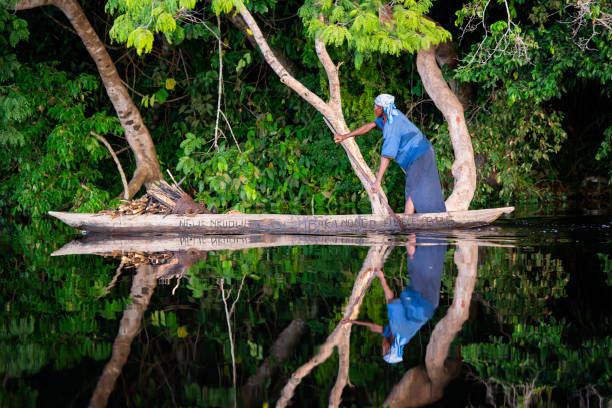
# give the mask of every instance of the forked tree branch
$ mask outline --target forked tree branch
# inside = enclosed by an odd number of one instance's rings
[[[349,131],[342,113],[340,94],[340,88],[338,76],[338,68],[334,65],[325,48],[324,43],[316,38],[316,48],[317,54],[327,73],[330,86],[330,103],[325,103],[320,97],[309,90],[300,82],[289,73],[278,59],[267,43],[259,27],[248,9],[243,4],[238,11],[251,31],[256,42],[266,61],[279,77],[281,82],[293,90],[316,109],[328,120],[332,123],[334,128],[332,131],[344,134]],[[357,176],[360,180],[369,197],[373,213],[385,216],[393,216],[393,212],[388,205],[385,193],[380,189],[376,194],[371,191],[375,178],[374,174],[366,163],[354,138],[348,138],[341,143]]]
[[[335,66],[328,53],[324,43],[320,38],[315,38],[315,48],[317,55],[325,70],[328,78],[330,98],[328,104],[332,109],[342,115],[341,97],[340,90],[340,84],[338,74],[338,67]],[[343,115],[341,120],[344,120]]]

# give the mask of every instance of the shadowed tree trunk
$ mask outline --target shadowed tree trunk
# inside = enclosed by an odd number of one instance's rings
[[[128,185],[128,197],[134,196],[143,184],[148,185],[155,181],[163,179],[161,172],[154,145],[149,132],[142,119],[138,110],[121,80],[109,54],[88,20],[82,9],[76,0],[23,0],[17,2],[14,7],[15,10],[24,10],[51,5],[58,7],[65,14],[96,64],[98,71],[112,104],[125,131],[127,140],[134,154],[136,162],[136,169],[131,180]]]
[[[298,318],[293,320],[281,333],[271,347],[270,354],[258,368],[256,374],[249,377],[245,385],[240,388],[243,406],[247,408],[261,406],[261,402],[263,397],[263,388],[266,380],[272,377],[280,368],[280,364],[286,360],[292,353],[306,329],[304,320]]]
[[[440,67],[446,66],[452,70],[456,68],[459,62],[456,48],[452,40],[448,40],[435,46],[435,53],[436,59]],[[450,88],[457,97],[462,105],[464,110],[466,110],[473,104],[474,92],[472,86],[468,83],[463,83],[453,78],[449,78],[448,81]]]

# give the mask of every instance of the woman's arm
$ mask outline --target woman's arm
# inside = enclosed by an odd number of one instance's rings
[[[378,333],[383,333],[383,326],[371,322],[357,321],[359,320],[342,319],[341,323],[351,323],[367,327],[373,332]]]
[[[337,143],[341,142],[346,139],[350,137],[353,137],[365,134],[377,127],[377,126],[376,122],[372,122],[361,126],[361,127],[343,135],[338,134],[334,134],[334,141]]]
[[[387,303],[391,303],[394,299],[395,300],[393,291],[390,288],[388,284],[382,271],[382,270],[378,269],[375,271],[375,275],[379,278],[385,297]]]
[[[388,157],[382,156],[381,159],[379,171],[376,179],[372,188],[372,191],[375,195],[381,187],[382,179],[390,162],[390,160]]]

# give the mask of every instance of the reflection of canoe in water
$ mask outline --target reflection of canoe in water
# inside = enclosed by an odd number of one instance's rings
[[[307,246],[314,245],[337,246],[359,246],[363,247],[404,245],[408,243],[406,235],[396,235],[370,234],[366,236],[333,236],[285,234],[257,234],[227,235],[168,233],[164,234],[141,234],[137,235],[91,234],[68,243],[50,255],[55,256],[92,254],[103,255],[121,254],[130,252],[149,253],[176,252],[195,250],[203,252],[207,251],[234,250],[253,248],[264,248],[286,246]],[[469,243],[477,246],[496,247],[513,247],[513,244],[505,239],[498,240],[494,237],[490,239],[488,231],[470,230],[454,231],[449,235],[445,232],[418,232],[415,237],[424,236],[428,238],[428,243],[419,245],[427,245]]]
[[[330,235],[345,234],[396,233],[423,230],[465,228],[487,225],[506,213],[510,213],[515,209],[512,207],[490,209],[424,214],[398,215],[406,230],[402,232],[395,218],[368,214],[352,215],[299,215],[277,214],[205,214],[190,216],[152,214],[132,216],[118,216],[114,218],[108,215],[100,215],[84,213],[50,212],[48,213],[71,226],[84,231],[120,234],[161,233],[165,232],[211,234],[246,234],[253,233]]]

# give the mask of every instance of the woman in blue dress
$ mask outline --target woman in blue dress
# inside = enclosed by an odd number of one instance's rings
[[[376,128],[382,129],[383,135],[383,145],[381,155],[380,169],[373,187],[374,194],[380,189],[383,178],[391,159],[395,159],[406,173],[405,194],[405,214],[445,212],[446,210],[439,177],[434,150],[432,145],[418,128],[401,112],[394,106],[394,97],[387,94],[381,94],[374,100],[374,113],[376,117],[374,121],[344,135],[334,134],[334,141],[338,143],[348,138],[365,134]]]

